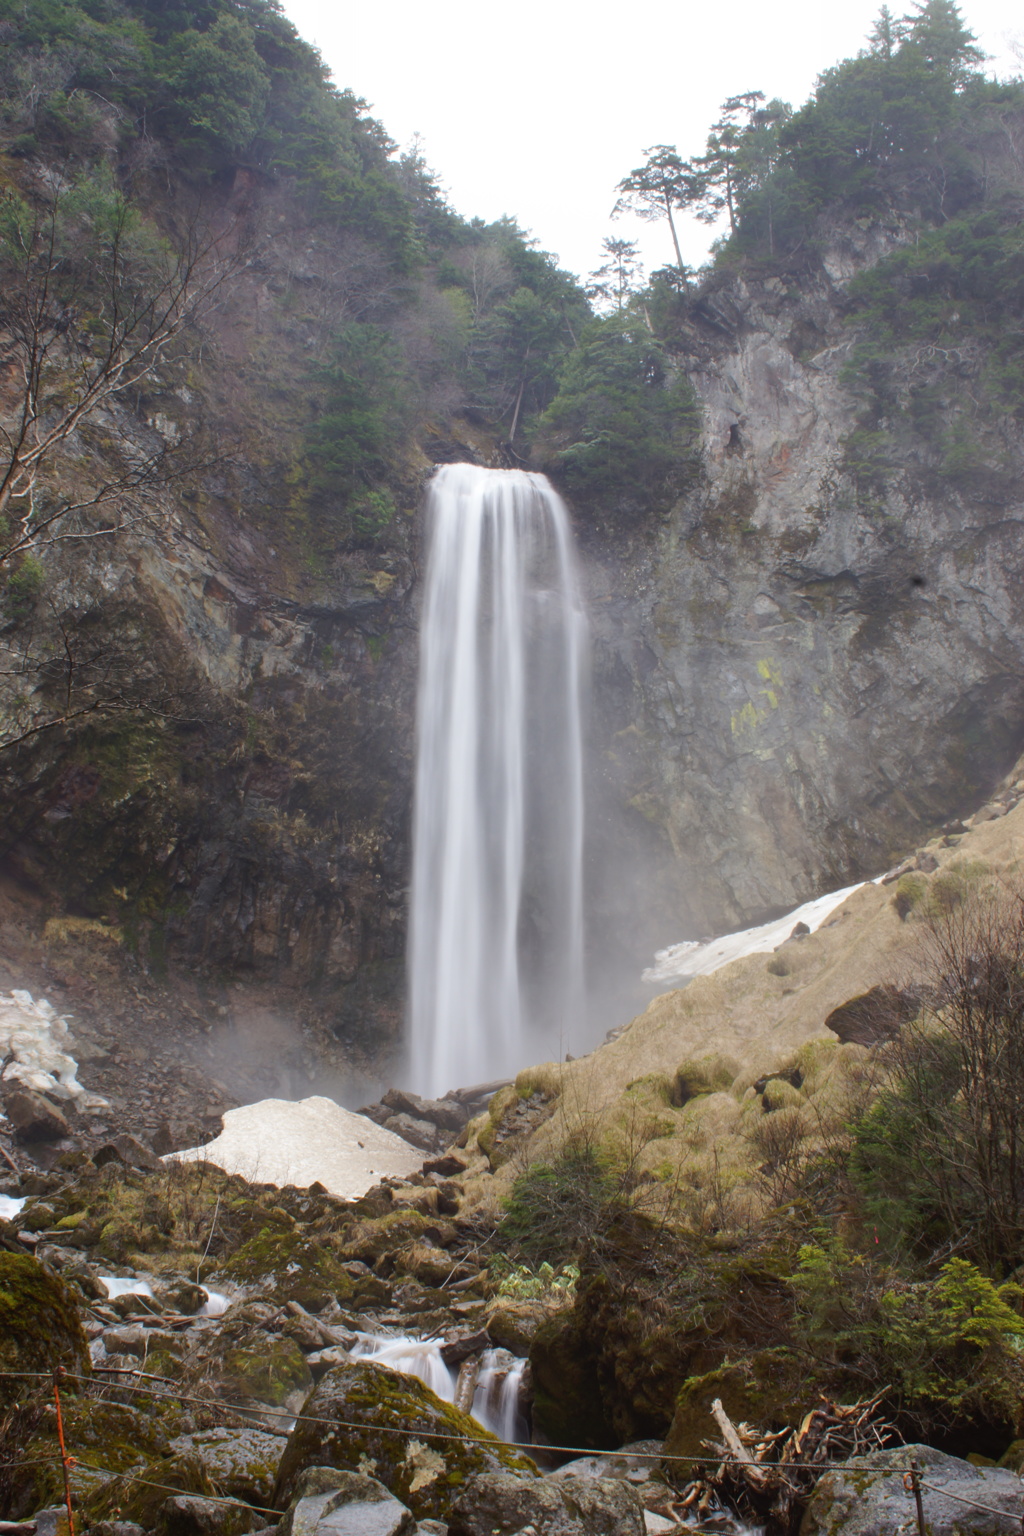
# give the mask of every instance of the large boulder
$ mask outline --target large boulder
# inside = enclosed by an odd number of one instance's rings
[[[0,1374],[0,1409],[30,1395],[34,1383],[5,1373],[47,1373],[62,1365],[72,1377],[90,1373],[90,1356],[74,1295],[55,1275],[30,1255],[0,1251]]]
[[[304,1469],[328,1466],[366,1473],[377,1478],[419,1518],[445,1519],[452,1500],[474,1473],[509,1471],[528,1477],[537,1475],[532,1462],[507,1448],[469,1416],[442,1402],[420,1379],[402,1374],[361,1359],[335,1367],[324,1376],[308,1399],[289,1438],[279,1470],[274,1503],[279,1510],[288,1507]]]
[[[568,1477],[557,1480],[527,1480],[505,1473],[472,1476],[455,1501],[448,1517],[448,1536],[508,1536],[531,1529],[546,1536],[644,1536],[646,1528],[643,1506],[635,1489],[619,1479]]]
[[[379,1481],[364,1474],[315,1467],[303,1474],[297,1485],[296,1494],[277,1531],[277,1536],[412,1536],[417,1530],[417,1523],[408,1508],[392,1495]]]
[[[913,1529],[916,1524],[915,1500],[904,1484],[904,1471],[915,1457],[921,1472],[925,1525],[930,1536],[1020,1536],[1024,1514],[1024,1483],[1013,1472],[999,1468],[978,1468],[926,1445],[892,1447],[852,1460],[822,1476],[810,1500],[800,1530],[800,1536],[888,1536],[900,1529]]]
[[[173,1403],[153,1401],[144,1409],[92,1398],[62,1394],[64,1438],[74,1460],[70,1472],[72,1498],[76,1507],[84,1506],[116,1476],[141,1472],[143,1468],[171,1454],[170,1438],[182,1428],[183,1410]],[[10,1518],[22,1518],[47,1505],[60,1503],[64,1496],[60,1461],[53,1455],[57,1439],[56,1413],[48,1385],[42,1395],[26,1405],[27,1413],[12,1428],[11,1443],[19,1443],[19,1458],[0,1472],[0,1507]]]
[[[269,1507],[285,1442],[281,1437],[255,1428],[240,1427],[217,1427],[178,1437],[171,1441],[171,1451],[177,1454],[191,1453],[203,1462],[213,1482],[229,1497],[242,1499],[255,1505]]]
[[[673,1418],[665,1442],[666,1455],[684,1458],[702,1458],[704,1441],[718,1435],[711,1406],[718,1398],[733,1422],[748,1421],[773,1430],[799,1423],[822,1396],[830,1396],[840,1378],[834,1372],[831,1379],[785,1348],[775,1348],[745,1356],[702,1374],[688,1377],[678,1393]]]

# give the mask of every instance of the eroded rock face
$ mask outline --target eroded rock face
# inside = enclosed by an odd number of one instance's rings
[[[895,229],[836,238],[822,268],[793,283],[723,275],[689,315],[680,360],[704,406],[704,482],[674,506],[661,525],[629,530],[587,526],[587,508],[579,508],[595,651],[595,753],[593,881],[606,926],[630,932],[635,948],[723,932],[885,868],[928,828],[977,805],[1015,758],[1024,732],[1024,625],[1018,599],[1024,559],[1022,508],[1016,492],[942,481],[905,453],[878,494],[866,497],[845,461],[844,437],[854,429],[856,400],[842,379],[857,332],[843,320],[849,278],[895,247],[905,235]],[[992,422],[992,460],[1024,461],[1020,429]]]

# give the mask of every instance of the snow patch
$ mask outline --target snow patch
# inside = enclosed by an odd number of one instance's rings
[[[28,1197],[10,1197],[0,1193],[0,1219],[11,1220],[18,1216],[27,1202]]]
[[[797,908],[772,922],[720,937],[705,943],[685,941],[656,952],[654,965],[642,972],[642,980],[649,984],[670,986],[697,976],[710,974],[732,961],[752,954],[772,952],[789,937],[796,923],[804,923],[811,932],[816,931],[830,914],[866,882],[859,883],[820,897]]]
[[[425,1154],[390,1131],[324,1097],[316,1096],[298,1101],[268,1099],[227,1111],[223,1117],[223,1133],[206,1145],[167,1154],[164,1161],[206,1161],[255,1183],[306,1187],[318,1181],[331,1193],[344,1199],[357,1199],[383,1177],[403,1177],[420,1169]]]
[[[12,990],[10,994],[0,994],[0,1057],[12,1055],[14,1059],[4,1071],[4,1082],[16,1082],[28,1089],[47,1094],[60,1100],[73,1101],[79,1110],[88,1110],[108,1107],[106,1100],[85,1090],[77,1081],[78,1064],[69,1052],[74,1043],[69,1030],[69,1019],[58,1014],[46,999],[33,1000],[30,991]]]

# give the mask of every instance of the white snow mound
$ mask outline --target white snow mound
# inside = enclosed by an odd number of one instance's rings
[[[208,1161],[251,1182],[306,1187],[318,1181],[340,1198],[357,1199],[383,1177],[404,1177],[421,1168],[425,1154],[390,1131],[324,1097],[316,1096],[298,1101],[268,1099],[227,1111],[223,1117],[223,1133],[206,1145],[170,1153],[163,1161]]]
[[[78,1064],[70,1053],[73,1044],[67,1017],[58,1015],[50,1003],[44,999],[35,1000],[27,990],[14,990],[9,994],[0,994],[0,1059],[11,1054],[14,1059],[4,1070],[4,1083],[17,1082],[24,1087],[67,1101],[74,1101],[77,1107],[84,1110],[107,1107],[107,1100],[86,1091],[77,1081]]]
[[[790,936],[795,925],[801,922],[813,933],[834,910],[866,882],[861,882],[815,899],[769,923],[717,938],[709,942],[685,941],[655,953],[655,965],[642,972],[642,980],[646,983],[671,986],[682,980],[712,973],[731,961],[753,954],[773,951]]]

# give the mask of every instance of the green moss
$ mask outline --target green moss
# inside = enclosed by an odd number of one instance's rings
[[[55,1366],[63,1366],[73,1375],[88,1375],[90,1368],[88,1348],[73,1293],[32,1256],[0,1252],[0,1372],[51,1372]],[[24,1383],[0,1378],[0,1404],[11,1402],[25,1393]]]
[[[535,1472],[532,1461],[509,1450],[467,1415],[446,1404],[418,1380],[360,1360],[329,1371],[307,1402],[302,1419],[289,1439],[280,1467],[274,1503],[285,1509],[300,1476],[307,1467],[326,1466],[366,1472],[378,1479],[412,1510],[417,1519],[446,1519],[451,1502],[471,1474],[490,1471]]]
[[[236,1348],[225,1351],[222,1360],[223,1382],[228,1393],[276,1406],[282,1405],[295,1391],[308,1391],[312,1384],[312,1377],[302,1352],[292,1339],[283,1337],[271,1342],[262,1339],[257,1349]]]
[[[118,1403],[63,1394],[62,1405],[66,1442],[76,1457],[71,1472],[72,1497],[77,1506],[82,1507],[116,1475],[145,1467],[150,1462],[170,1454],[170,1439],[184,1427],[183,1413],[176,1405],[153,1399],[145,1408],[133,1408]],[[20,1466],[14,1468],[4,1491],[8,1509],[21,1515],[63,1500],[63,1481],[55,1450],[57,1442],[56,1414],[52,1400],[44,1396],[33,1412],[33,1426],[21,1443]]]

